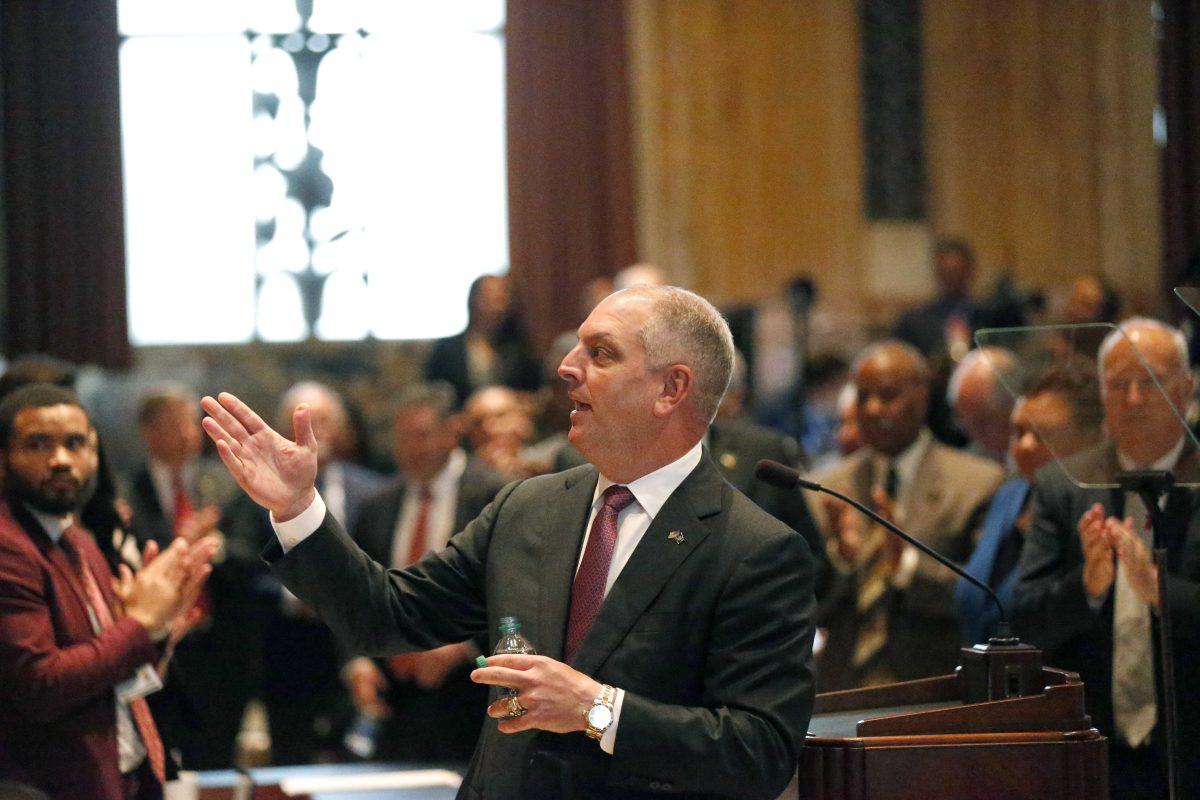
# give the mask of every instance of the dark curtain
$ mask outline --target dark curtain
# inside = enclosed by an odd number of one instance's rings
[[[1163,154],[1164,283],[1168,292],[1178,284],[1200,285],[1200,0],[1162,0],[1163,15],[1160,46],[1160,95],[1166,121],[1167,141]],[[1169,308],[1178,305],[1171,296]]]
[[[506,29],[509,199],[511,275],[537,344],[542,348],[559,332],[578,325],[580,289],[593,277],[612,273],[636,260],[625,6],[621,0],[508,0]]]
[[[118,89],[118,38],[115,0],[4,0],[0,5],[0,90],[3,96],[3,191],[7,268],[5,350],[10,356],[37,351],[79,363],[90,362],[109,367],[125,367],[132,361],[126,322],[125,262]]]

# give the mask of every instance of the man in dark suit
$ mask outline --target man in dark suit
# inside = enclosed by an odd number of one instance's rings
[[[178,647],[163,691],[151,696],[151,704],[168,748],[178,748],[185,770],[232,768],[235,742],[247,702],[254,693],[256,670],[249,667],[247,655],[256,648],[255,626],[247,623],[255,606],[251,586],[258,569],[257,548],[251,542],[215,532],[222,515],[221,507],[231,501],[237,488],[221,465],[200,458],[202,438],[197,397],[180,385],[162,385],[144,392],[138,407],[139,431],[147,450],[147,460],[129,476],[126,496],[132,512],[130,528],[140,546],[152,541],[165,549],[179,536],[193,542],[203,535],[218,535],[222,544],[201,602],[202,622]]]
[[[350,534],[363,551],[376,562],[401,570],[427,553],[443,548],[452,535],[478,516],[506,483],[506,479],[460,449],[460,417],[454,414],[455,395],[449,384],[430,384],[409,389],[397,404],[393,424],[394,455],[400,473],[392,485],[365,503]],[[459,642],[424,652],[407,653],[376,661],[358,657],[342,671],[350,680],[351,695],[359,714],[386,718],[379,730],[374,759],[397,761],[467,761],[478,737],[487,695],[486,688],[467,680],[480,648],[471,642]]]
[[[575,400],[570,438],[592,464],[512,484],[443,549],[404,571],[387,573],[358,549],[326,515],[313,485],[315,442],[303,408],[296,415],[297,442],[284,440],[232,395],[204,399],[205,427],[239,484],[273,513],[280,539],[266,554],[280,577],[315,606],[356,650],[375,653],[422,649],[485,634],[503,617],[516,616],[541,655],[495,655],[471,677],[481,683],[513,687],[518,693],[489,707],[489,715],[504,720],[485,726],[459,795],[468,798],[568,797],[615,798],[653,796],[775,798],[792,776],[812,708],[813,563],[804,540],[726,484],[700,445],[728,381],[733,348],[727,327],[710,303],[673,287],[634,287],[606,298],[580,327],[580,342],[559,369]]]
[[[1174,409],[1185,407],[1193,391],[1186,342],[1177,331],[1155,320],[1132,319],[1108,337],[1100,348],[1100,377],[1107,442],[1064,461],[1065,472],[1055,465],[1046,466],[1036,477],[1034,522],[1022,550],[1015,619],[1027,640],[1045,650],[1047,663],[1079,672],[1084,684],[1087,709],[1099,731],[1110,737],[1110,784],[1114,798],[1166,797],[1165,748],[1161,688],[1156,689],[1158,651],[1151,634],[1151,616],[1158,605],[1158,576],[1149,551],[1145,508],[1137,496],[1114,489],[1080,489],[1070,478],[1090,484],[1111,483],[1122,469],[1163,469],[1173,471],[1180,483],[1200,481],[1200,458]],[[1168,559],[1167,587],[1173,620],[1180,742],[1188,743],[1200,736],[1200,702],[1194,688],[1200,683],[1200,660],[1190,655],[1200,643],[1200,510],[1194,488],[1172,488],[1164,505]],[[1185,750],[1182,760],[1184,787],[1200,784],[1200,766]]]
[[[271,740],[272,762],[281,765],[309,763],[336,753],[336,727],[348,708],[348,698],[339,672],[345,656],[327,625],[318,619],[309,608],[270,576],[264,576],[261,586],[267,603],[262,642],[263,652],[262,697],[267,708]],[[338,451],[349,433],[347,412],[341,396],[330,387],[312,380],[293,385],[282,397],[277,414],[281,429],[290,434],[294,410],[303,404],[307,409],[320,442],[316,483],[332,515],[348,530],[353,529],[365,500],[384,488],[386,481],[373,471],[341,459]],[[273,536],[267,514],[256,508],[254,518],[261,532],[258,539],[261,543]]]
[[[166,767],[165,752],[144,696],[158,678],[154,668],[172,644],[172,628],[178,633],[204,579],[215,543],[207,540],[192,547],[182,540],[154,558],[155,547],[144,553],[149,561],[135,576],[126,570],[117,584],[96,544],[75,518],[95,483],[98,459],[95,430],[72,391],[36,383],[16,391],[0,404],[0,460],[3,466],[5,500],[0,506],[0,778],[36,785],[55,797],[121,800],[161,797]]]

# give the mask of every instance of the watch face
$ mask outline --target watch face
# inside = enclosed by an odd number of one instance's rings
[[[589,709],[587,717],[589,723],[594,729],[604,730],[611,724],[613,717],[613,711],[609,707],[602,705],[594,705]]]

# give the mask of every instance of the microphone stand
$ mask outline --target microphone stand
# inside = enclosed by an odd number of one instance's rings
[[[1167,587],[1168,571],[1168,551],[1166,539],[1166,521],[1165,510],[1160,504],[1174,485],[1174,477],[1170,471],[1125,471],[1118,474],[1118,484],[1123,491],[1136,493],[1140,497],[1150,519],[1153,536],[1152,554],[1157,573],[1158,615],[1151,615],[1158,632],[1158,646],[1163,699],[1164,725],[1166,735],[1169,799],[1174,800],[1179,796],[1178,739],[1176,696],[1177,689],[1175,677],[1173,631]]]
[[[758,462],[755,473],[758,479],[784,489],[803,488],[810,491],[825,493],[840,499],[984,592],[996,607],[1000,620],[996,636],[991,637],[986,645],[980,644],[960,650],[964,664],[960,667],[965,683],[965,700],[969,703],[989,701],[1039,693],[1043,689],[1041,651],[1023,643],[1014,635],[1004,606],[992,588],[934,549],[905,532],[889,520],[855,499],[819,483],[805,479],[798,471],[777,462],[765,459]]]

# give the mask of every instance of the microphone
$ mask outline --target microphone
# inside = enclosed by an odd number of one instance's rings
[[[862,503],[840,492],[805,478],[796,470],[775,461],[764,459],[757,462],[755,474],[758,479],[782,489],[793,490],[798,487],[811,491],[829,494],[849,504],[905,541],[936,560],[967,581],[983,590],[996,606],[1000,620],[996,636],[992,638],[992,642],[998,644],[1016,643],[1016,639],[1013,635],[1004,607],[999,598],[989,586],[968,573],[952,561],[925,544],[914,538]]]

